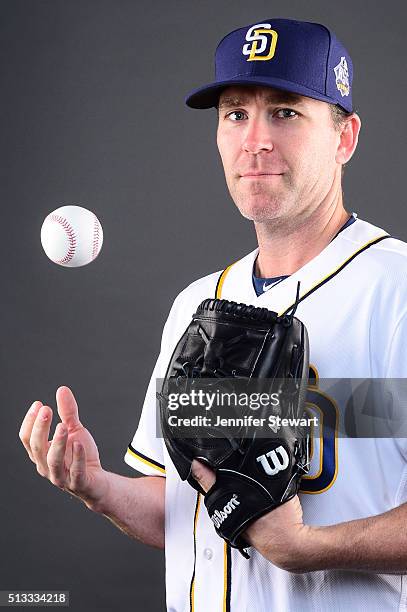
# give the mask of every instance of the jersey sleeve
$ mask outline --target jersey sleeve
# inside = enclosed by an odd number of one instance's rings
[[[156,393],[156,382],[161,373],[163,356],[160,353],[149,383],[146,394],[138,427],[134,436],[128,447],[124,457],[125,462],[132,467],[143,474],[148,475],[155,475],[165,476],[165,469],[163,451],[163,439],[157,436],[156,425],[157,406]]]

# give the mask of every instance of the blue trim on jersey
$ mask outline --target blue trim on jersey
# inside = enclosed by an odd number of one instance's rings
[[[269,290],[274,286],[278,284],[288,277],[290,275],[276,276],[278,277],[263,278],[255,276],[254,272],[255,268],[256,259],[253,265],[252,279],[253,286],[257,296],[261,295]],[[332,240],[333,240],[344,230],[356,221],[357,217],[357,213],[352,213],[351,217],[346,221],[338,232]]]

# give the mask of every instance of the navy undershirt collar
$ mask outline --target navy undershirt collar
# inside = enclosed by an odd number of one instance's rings
[[[252,276],[252,280],[255,291],[257,296],[258,296],[266,292],[281,282],[289,276],[289,275],[273,277],[269,278],[262,278],[255,276],[254,272],[255,268],[255,263],[254,261]],[[345,229],[356,221],[357,217],[357,213],[352,213],[351,217],[347,220],[332,240],[333,240]]]

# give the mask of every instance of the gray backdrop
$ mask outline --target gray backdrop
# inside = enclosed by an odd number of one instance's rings
[[[407,239],[405,204],[406,89],[405,2],[338,2],[290,0],[283,5],[262,1],[177,2],[126,0],[0,0],[1,241],[2,282],[1,301],[1,445],[2,485],[0,512],[2,519],[0,589],[70,589],[72,611],[164,609],[164,555],[128,539],[111,525],[38,476],[17,437],[21,419],[33,400],[38,399],[55,407],[54,390],[63,383],[72,387],[78,398],[82,419],[97,439],[104,468],[126,475],[137,475],[121,459],[137,425],[144,393],[158,350],[162,325],[175,295],[192,280],[223,267],[256,246],[251,224],[240,218],[228,196],[215,147],[215,111],[193,111],[183,106],[184,93],[212,79],[213,51],[219,39],[231,29],[273,16],[321,21],[332,28],[349,49],[355,64],[355,101],[364,122],[359,148],[345,174],[346,206],[399,237]],[[41,223],[49,211],[66,204],[81,204],[97,212],[106,234],[102,253],[95,263],[81,269],[65,269],[51,263],[42,252],[39,237]]]

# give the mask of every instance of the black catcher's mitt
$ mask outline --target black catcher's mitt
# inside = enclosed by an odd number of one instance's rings
[[[218,534],[248,557],[243,548],[248,547],[241,535],[251,522],[290,499],[297,493],[302,475],[308,471],[309,457],[309,433],[303,422],[308,371],[308,336],[304,324],[294,316],[296,304],[290,315],[279,316],[270,310],[218,299],[206,299],[201,303],[175,349],[158,397],[160,404],[161,430],[170,456],[181,478],[205,496],[205,504]],[[256,417],[273,415],[296,420],[285,426],[255,430],[242,417],[235,428],[217,424],[217,417],[212,414],[212,425],[202,421],[192,428],[180,425],[180,418],[192,417],[192,404],[184,403],[175,410],[170,401],[174,393],[190,393],[195,389],[233,391],[234,384],[250,392],[256,384],[269,394],[279,393],[279,406],[263,408],[255,413],[247,406],[242,407],[235,402],[228,410],[227,415]],[[216,482],[206,494],[191,474],[192,459],[198,459],[216,471]],[[201,410],[208,417],[212,412]]]

